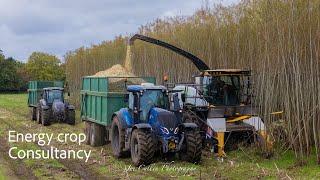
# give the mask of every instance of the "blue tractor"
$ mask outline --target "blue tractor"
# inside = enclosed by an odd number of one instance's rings
[[[155,152],[158,151],[163,155],[173,155],[178,152],[181,160],[193,163],[199,163],[201,156],[202,146],[200,133],[198,130],[198,126],[194,123],[182,123],[180,119],[172,112],[170,110],[169,93],[166,87],[162,86],[156,86],[151,83],[143,83],[140,85],[131,85],[127,87],[127,93],[123,101],[127,102],[127,107],[121,109],[113,114],[112,118],[111,135],[111,142],[114,155],[119,158],[131,155],[132,161],[136,166],[147,165],[151,163]]]

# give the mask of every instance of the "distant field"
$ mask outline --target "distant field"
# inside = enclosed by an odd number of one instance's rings
[[[51,133],[63,133],[72,132],[79,133],[83,131],[83,123],[80,121],[78,112],[75,126],[71,126],[63,123],[54,123],[50,126],[44,127],[28,119],[27,94],[0,94],[0,173],[0,179],[15,179],[19,177],[23,179],[27,179],[39,177],[43,179],[143,179],[229,179],[313,179],[320,179],[320,175],[319,166],[315,165],[315,156],[313,153],[309,158],[309,165],[301,167],[295,165],[295,159],[293,151],[281,152],[277,152],[275,156],[270,159],[265,159],[257,155],[254,149],[250,148],[241,147],[237,150],[228,152],[226,157],[222,157],[206,152],[203,153],[202,162],[198,165],[194,165],[176,160],[175,162],[167,162],[159,158],[155,158],[155,163],[147,167],[138,169],[129,169],[134,167],[131,163],[131,159],[117,159],[112,156],[111,148],[110,144],[99,147],[92,147],[85,145],[79,146],[73,143],[58,144],[53,145],[61,149],[81,149],[92,150],[92,155],[87,163],[80,160],[32,160],[28,159],[18,160],[13,160],[8,157],[8,147],[17,146],[22,149],[41,149],[37,144],[17,143],[15,144],[9,143],[7,138],[9,129],[24,133],[46,132]]]

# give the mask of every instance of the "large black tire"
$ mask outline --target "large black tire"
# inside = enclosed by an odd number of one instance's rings
[[[182,147],[180,151],[179,152],[179,158],[183,161],[191,162],[192,163],[196,164],[200,162],[202,151],[202,143],[201,136],[199,131],[195,129],[186,129],[184,132],[184,139]]]
[[[90,145],[91,129],[91,122],[86,121],[85,123],[85,127],[84,132],[86,136],[85,144],[88,145]]]
[[[125,151],[125,130],[121,125],[117,116],[114,116],[111,128],[111,141],[113,153],[115,157],[119,158],[128,157],[129,153],[128,151]]]
[[[30,117],[31,120],[34,121],[36,120],[36,108],[34,107],[29,107]]]
[[[66,112],[66,123],[70,124],[71,125],[75,125],[75,110],[71,110],[67,109]]]
[[[104,143],[105,145],[105,130],[106,132],[105,127],[95,123],[91,123],[90,134],[90,145],[94,147],[103,145]]]
[[[139,129],[135,129],[132,133],[131,140],[131,157],[133,162],[135,166],[146,165],[150,164],[151,163],[155,152],[154,143],[154,138],[152,133],[148,130]]]
[[[43,126],[48,126],[50,125],[51,117],[51,111],[49,110],[41,110],[41,122]]]
[[[36,109],[36,119],[37,123],[41,124],[39,123],[41,123],[42,116],[41,118],[41,113],[42,111],[41,110],[40,103],[39,103]]]

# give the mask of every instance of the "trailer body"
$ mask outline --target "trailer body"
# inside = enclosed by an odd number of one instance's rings
[[[82,77],[81,102],[81,120],[90,122],[104,126],[109,127],[111,126],[113,113],[126,106],[125,102],[123,101],[124,95],[126,92],[126,85],[139,84],[142,82],[155,83],[157,79],[154,77]]]

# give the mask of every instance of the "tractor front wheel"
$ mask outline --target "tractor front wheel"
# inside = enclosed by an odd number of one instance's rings
[[[67,116],[66,119],[67,123],[71,125],[75,125],[75,112],[76,111],[67,109],[66,112],[67,110],[66,115]]]
[[[200,162],[202,151],[202,143],[201,136],[199,131],[195,129],[186,129],[184,132],[184,139],[181,150],[180,150],[179,154],[179,158],[183,161],[191,162],[196,164]]]
[[[150,164],[154,155],[155,150],[154,145],[154,140],[153,135],[149,130],[139,129],[135,129],[132,134],[131,141],[131,154],[132,160],[135,165],[135,166],[146,165]]]
[[[41,122],[43,126],[49,126],[50,124],[51,115],[51,111],[49,110],[41,110]]]

